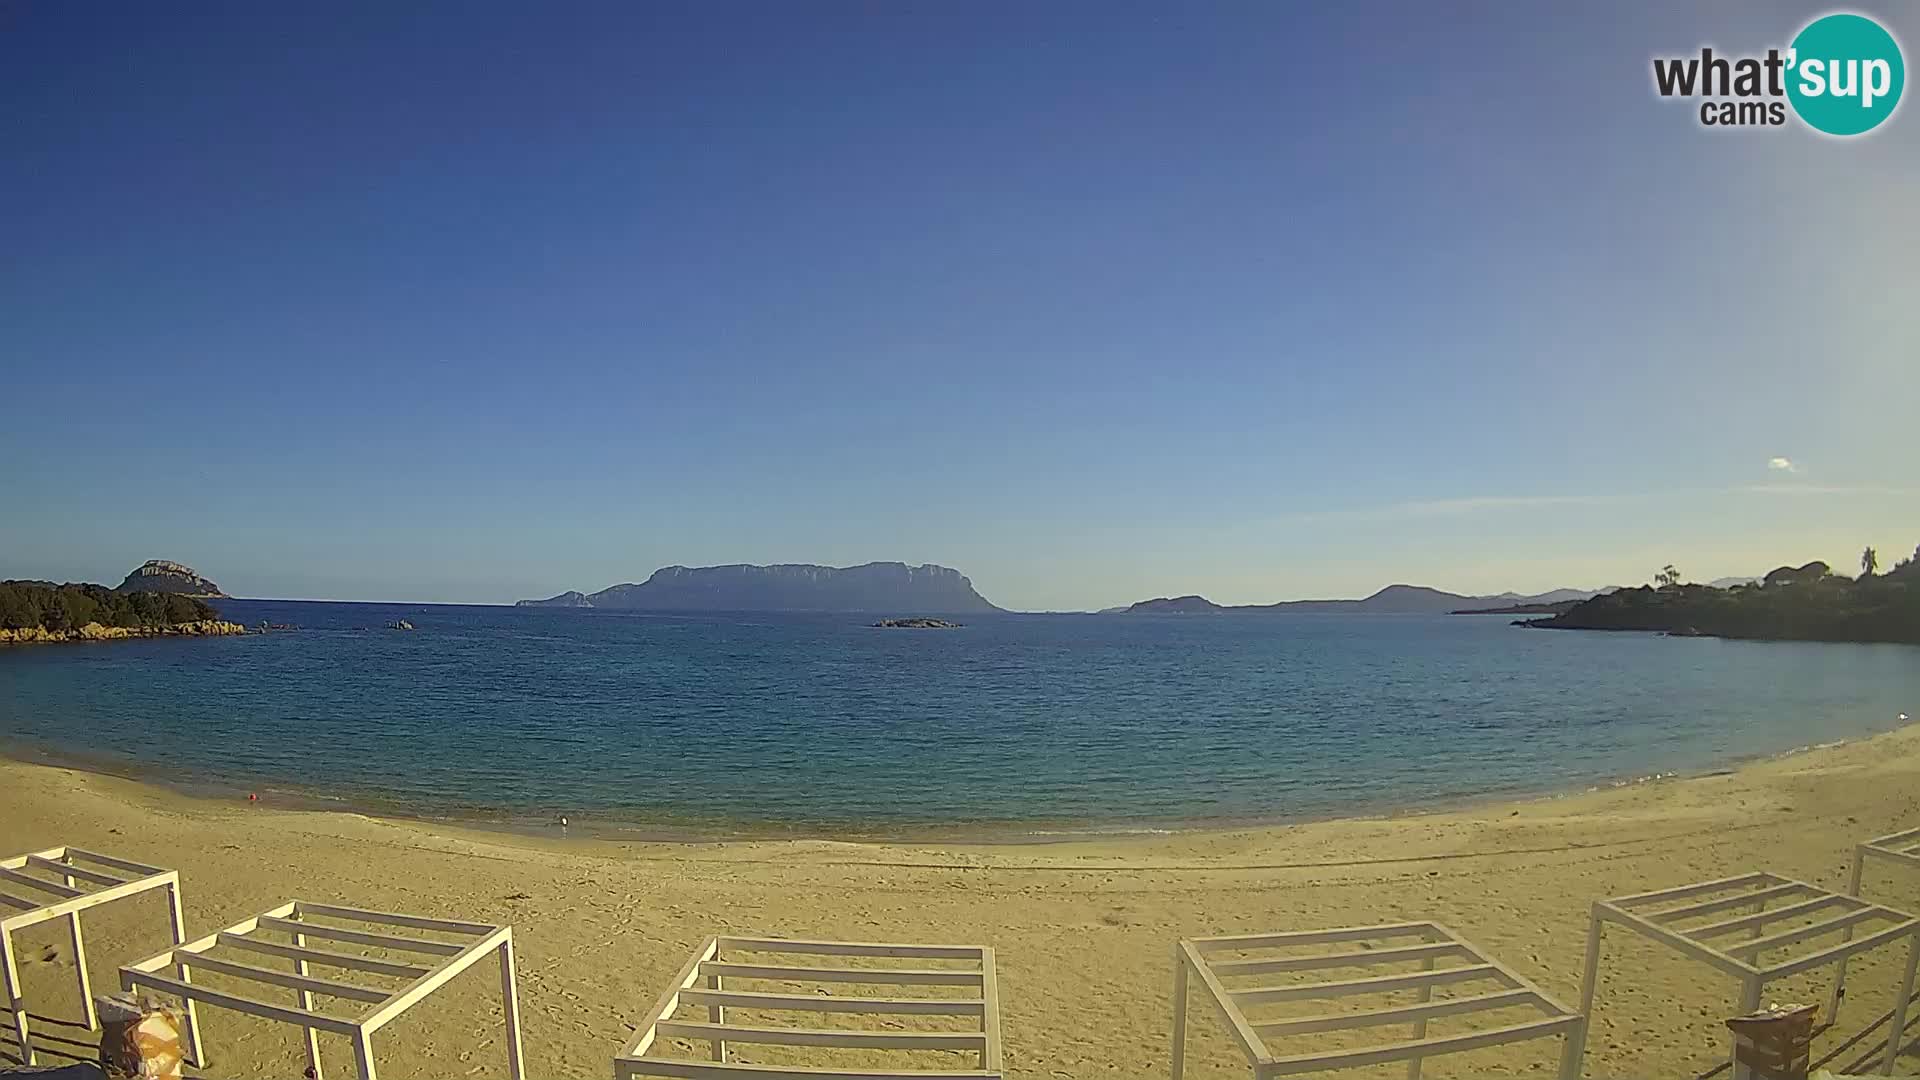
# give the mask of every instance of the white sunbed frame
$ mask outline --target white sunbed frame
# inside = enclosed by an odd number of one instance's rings
[[[189,1059],[202,1070],[208,1065],[193,1005],[203,1003],[297,1026],[304,1030],[307,1058],[315,1080],[321,1077],[317,1031],[345,1035],[353,1041],[360,1080],[376,1080],[371,1038],[375,1031],[493,952],[499,956],[509,1073],[513,1080],[524,1079],[511,927],[364,910],[295,900],[204,937],[120,969],[123,990],[144,988],[174,995],[186,1002]],[[284,1006],[191,982],[192,968],[297,991],[298,1007]],[[310,965],[406,977],[412,981],[394,990],[310,975]],[[309,938],[361,945],[434,958],[416,963],[307,947]],[[216,945],[293,960],[292,971],[272,970],[208,955]],[[349,1019],[314,1011],[315,994],[369,1003],[371,1007]],[[397,926],[444,933],[467,939],[457,942],[393,935],[388,929]],[[377,932],[308,921],[309,916],[372,925]],[[262,930],[291,934],[291,945],[257,936]],[[159,973],[174,968],[177,978]]]
[[[0,968],[4,969],[5,989],[22,1064],[32,1067],[36,1062],[12,938],[15,931],[64,917],[66,918],[88,1030],[99,1027],[89,980],[80,912],[154,889],[167,890],[172,940],[177,944],[185,939],[177,872],[67,846],[62,846],[0,860]],[[15,895],[26,889],[54,895],[57,899],[47,901]],[[32,875],[30,869],[60,875],[59,882]]]
[[[1184,939],[1175,946],[1171,1076],[1175,1080],[1183,1077],[1189,980],[1196,976],[1207,991],[1258,1080],[1407,1060],[1409,1080],[1419,1080],[1423,1058],[1536,1039],[1565,1036],[1559,1077],[1568,1080],[1578,1075],[1586,1021],[1443,925],[1431,922],[1413,922],[1309,931]],[[1284,1000],[1321,1000],[1410,989],[1420,990],[1421,1003],[1399,1007],[1250,1022],[1242,1006]],[[1345,1050],[1277,1055],[1268,1038],[1404,1023],[1412,1024],[1411,1039]],[[1424,970],[1328,981],[1236,989],[1224,986],[1223,977],[1403,963],[1420,960]],[[1428,1019],[1516,1007],[1536,1008],[1542,1018],[1481,1031],[1429,1037]],[[1212,953],[1331,943],[1362,943],[1379,947],[1263,959],[1215,960]],[[1441,1000],[1432,999],[1433,986],[1488,979],[1501,985],[1500,991]],[[1463,962],[1444,969],[1435,965],[1441,957]]]
[[[993,950],[985,947],[812,941],[721,936],[708,939],[683,968],[652,1010],[634,1042],[614,1062],[614,1078],[664,1077],[715,1080],[1002,1080],[1003,1068],[998,993]],[[977,1069],[933,1070],[879,1070],[728,1063],[727,1042],[868,1049],[977,1051]],[[727,1007],[807,1013],[955,1015],[979,1018],[979,1031],[918,1032],[891,1030],[738,1026],[726,1023]],[[722,988],[727,977],[806,984],[943,985],[976,989],[978,997],[888,999],[814,993],[782,994],[732,991]],[[721,955],[730,952],[975,961],[977,968],[822,967],[728,962]],[[710,1042],[711,1062],[648,1055],[659,1038],[685,1038]],[[708,1022],[683,1022],[670,1019],[682,1003],[709,1007]]]
[[[1920,827],[1880,837],[1860,843],[1855,847],[1849,881],[1848,896],[1861,897],[1864,868],[1868,856],[1882,858],[1894,863],[1920,869]],[[1847,966],[1843,958],[1829,1001],[1827,1015],[1829,1023],[1837,1021],[1839,1009],[1843,1001]],[[1852,931],[1850,927],[1843,932],[1846,939],[1851,939]],[[1883,1015],[1879,1022],[1883,1022],[1890,1017]]]
[[[1582,1014],[1592,1016],[1603,927],[1610,922],[1664,944],[1738,979],[1742,989],[1740,1016],[1758,1011],[1767,983],[1830,965],[1842,965],[1856,954],[1905,938],[1910,940],[1902,987],[1892,1010],[1893,1025],[1882,1070],[1890,1073],[1899,1051],[1907,1003],[1913,996],[1916,966],[1920,961],[1920,920],[1901,911],[1769,873],[1753,873],[1593,902],[1582,987]],[[1761,954],[1835,932],[1846,934],[1841,943],[1762,967]],[[1808,926],[1767,935],[1764,925],[1831,910],[1839,914]],[[1672,925],[1690,918],[1735,911],[1746,913],[1683,929]],[[1853,927],[1878,918],[1893,923],[1854,940]],[[1745,1080],[1751,1069],[1735,1057],[1732,1064],[1734,1080]],[[1719,946],[1709,941],[1748,930],[1747,937]],[[1683,899],[1691,902],[1672,907],[1663,906]],[[1769,911],[1767,903],[1789,901]]]

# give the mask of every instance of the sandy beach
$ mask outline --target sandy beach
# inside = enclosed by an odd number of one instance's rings
[[[190,796],[134,781],[39,764],[0,761],[0,852],[70,844],[179,869],[190,935],[202,934],[291,898],[512,924],[517,938],[528,1071],[532,1077],[603,1077],[634,1024],[700,941],[714,933],[990,944],[999,954],[1008,1076],[1031,1078],[1141,1078],[1167,1075],[1172,943],[1184,936],[1431,919],[1447,923],[1568,1004],[1576,1004],[1588,905],[1594,899],[1760,869],[1843,889],[1853,842],[1920,824],[1920,725],[1851,744],[1820,748],[1714,775],[1438,813],[1241,830],[1039,844],[861,844],[824,840],[662,844],[526,837]],[[1731,979],[1614,930],[1587,1049],[1588,1077],[1690,1076],[1725,1056],[1724,1019],[1738,1003]],[[504,1076],[496,979],[481,968],[377,1036],[382,1078]],[[297,1076],[306,1064],[294,1030],[211,1008],[202,1014],[216,1077]],[[80,1052],[71,957],[58,923],[25,933],[23,980],[53,1055]],[[145,896],[88,916],[89,959],[96,988],[115,986],[114,968],[165,945],[163,901]],[[1553,1075],[1557,1044],[1542,1041],[1429,1062],[1426,1076]],[[1894,945],[1852,966],[1846,1020],[1862,1023],[1890,1004],[1905,949]],[[1217,1020],[1196,995],[1187,1075],[1199,1078],[1248,1076]],[[1870,866],[1865,894],[1895,907],[1920,907],[1920,873]],[[1825,1002],[1825,974],[1780,983],[1769,999]],[[345,1041],[321,1036],[330,1077],[353,1074]],[[747,1060],[779,1061],[779,1051],[745,1047]],[[1404,1066],[1381,1067],[1352,1076],[1404,1076]]]

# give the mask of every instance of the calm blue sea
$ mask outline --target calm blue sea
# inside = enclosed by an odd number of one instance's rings
[[[563,813],[589,826],[890,831],[929,825],[1075,830],[1294,818],[1427,805],[1492,794],[1551,791],[1669,771],[1691,771],[1894,727],[1898,712],[1920,713],[1920,650],[1899,646],[1758,643],[1516,629],[1503,618],[1315,615],[1227,618],[1008,615],[973,617],[961,631],[876,630],[861,615],[678,615],[516,608],[232,601],[218,605],[230,619],[297,624],[293,634],[0,649],[0,739],[16,752],[43,753],[200,784],[409,812],[535,822]],[[402,616],[419,628],[410,634],[382,628]]]

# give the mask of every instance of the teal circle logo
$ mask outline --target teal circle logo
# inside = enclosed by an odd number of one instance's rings
[[[1871,18],[1849,13],[1826,15],[1803,28],[1791,43],[1787,94],[1794,110],[1804,122],[1819,131],[1836,136],[1852,136],[1870,131],[1886,120],[1897,107],[1904,85],[1904,62],[1900,47],[1891,34]]]

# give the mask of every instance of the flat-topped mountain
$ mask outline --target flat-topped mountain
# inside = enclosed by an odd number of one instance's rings
[[[628,609],[734,611],[911,611],[942,614],[995,612],[1001,610],[976,592],[968,578],[955,569],[934,565],[909,566],[898,562],[878,562],[842,568],[808,564],[734,565],[703,567],[668,566],[655,571],[645,582],[615,585],[591,594],[570,592],[545,600],[523,600],[518,606],[559,606]]]
[[[214,583],[183,564],[167,560],[155,559],[148,561],[129,573],[117,590],[123,592],[161,592],[199,598],[225,598],[226,594]]]
[[[1514,605],[1550,604],[1590,598],[1595,593],[1565,588],[1531,597],[1512,593],[1478,597],[1456,594],[1422,586],[1394,583],[1363,599],[1289,601],[1263,605],[1218,605],[1198,595],[1140,601],[1125,610],[1130,614],[1215,614],[1316,613],[1443,614],[1462,610]]]

